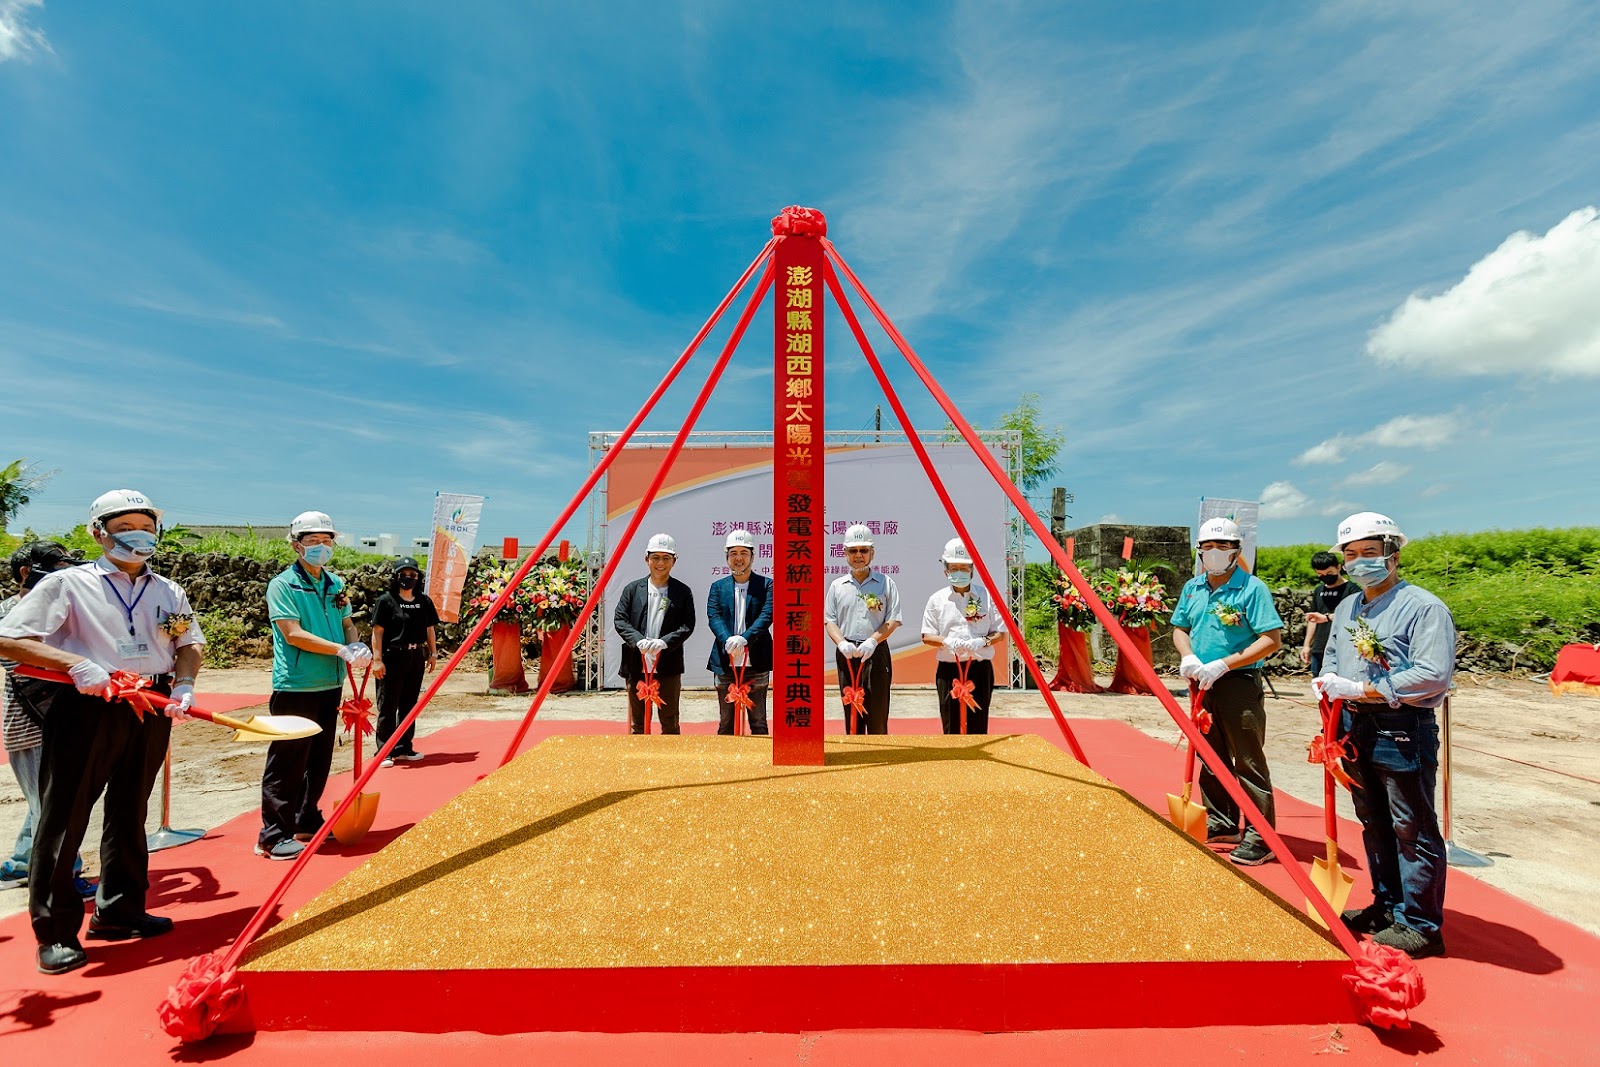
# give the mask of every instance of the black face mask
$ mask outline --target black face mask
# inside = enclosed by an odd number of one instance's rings
[[[1336,573],[1334,574],[1320,576],[1324,585],[1332,586],[1342,584],[1345,580],[1343,573]]]
[[[412,589],[417,585],[418,579],[413,576],[401,576],[396,579],[397,586],[402,589]]]

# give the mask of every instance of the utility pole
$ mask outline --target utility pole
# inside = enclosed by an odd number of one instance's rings
[[[1066,533],[1067,505],[1074,500],[1073,494],[1069,494],[1063,487],[1056,487],[1052,489],[1050,522],[1052,535],[1058,543],[1063,542]]]
[[[876,443],[881,443],[882,413],[881,404],[875,407],[874,427],[875,435],[874,439]]]

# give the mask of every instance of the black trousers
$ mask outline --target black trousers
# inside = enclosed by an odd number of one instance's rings
[[[653,677],[658,682],[662,705],[654,711],[654,717],[658,719],[660,728],[659,732],[663,734],[680,734],[681,675],[663,676],[658,674]],[[625,678],[627,689],[630,718],[630,733],[641,735],[644,731],[646,704],[638,697],[637,684],[644,679],[642,674]]]
[[[870,658],[850,660],[836,652],[836,667],[841,691],[851,684],[850,664],[858,665],[860,686],[865,690],[865,722],[852,725],[852,714],[847,706],[844,711],[846,733],[887,734],[892,676],[892,658],[888,647],[885,643],[878,646]]]
[[[745,671],[744,681],[751,686],[750,695],[753,705],[746,713],[748,732],[752,735],[765,735],[769,734],[768,721],[768,695],[770,683],[770,672]],[[733,675],[714,675],[719,712],[718,735],[734,735],[736,711],[728,695],[729,688],[735,683]]]
[[[416,704],[419,697],[428,657],[427,646],[419,645],[413,647],[390,645],[384,651],[385,676],[377,681],[377,698],[379,709],[376,728],[377,745],[385,744],[401,721]],[[415,723],[405,733],[392,751],[396,754],[411,754],[414,750]]]
[[[973,698],[977,701],[977,708],[967,710],[966,725],[968,734],[987,734],[988,716],[994,685],[994,671],[992,660],[973,660],[968,662],[968,680],[974,684]],[[940,662],[936,669],[936,688],[943,731],[947,735],[959,734],[961,730],[960,702],[952,698],[950,689],[959,676],[957,663]]]
[[[61,686],[45,719],[40,772],[40,804],[30,862],[29,905],[34,935],[41,945],[60,943],[77,945],[85,907],[73,884],[75,861],[89,824],[92,806],[105,791],[96,914],[113,924],[133,923],[143,917],[148,886],[148,856],[145,824],[150,793],[164,763],[172,721],[159,712],[147,712],[141,719],[127,703],[109,704],[99,697],[80,694],[72,686]],[[164,684],[154,687],[166,694],[171,688]]]
[[[1206,737],[1224,764],[1238,779],[1242,788],[1271,825],[1275,825],[1275,804],[1264,746],[1266,730],[1266,714],[1264,706],[1264,684],[1259,670],[1233,671],[1221,677],[1205,695],[1203,706],[1213,714],[1213,725]],[[1210,769],[1201,765],[1199,783],[1208,813],[1208,833],[1231,832],[1239,827],[1240,810]],[[1246,831],[1246,839],[1260,839],[1255,826]]]
[[[269,707],[272,714],[296,715],[310,719],[323,728],[319,734],[306,738],[274,742],[269,745],[262,780],[262,826],[257,843],[265,849],[295,835],[315,833],[324,823],[319,802],[327,783],[338,722],[338,711],[343,687],[313,692],[276,691],[272,693]]]

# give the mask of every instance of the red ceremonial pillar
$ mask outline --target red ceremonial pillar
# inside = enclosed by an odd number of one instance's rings
[[[831,701],[823,680],[823,599],[825,588],[826,548],[824,533],[824,344],[822,299],[825,263],[821,240],[827,231],[823,215],[810,209],[789,207],[772,221],[776,242],[774,253],[775,330],[773,642],[774,662],[771,687],[774,765],[822,765],[825,709]]]

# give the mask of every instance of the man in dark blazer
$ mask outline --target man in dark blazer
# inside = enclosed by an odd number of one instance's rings
[[[644,733],[648,708],[638,692],[638,684],[645,679],[647,663],[651,668],[660,693],[659,717],[662,734],[680,734],[679,714],[682,676],[685,668],[684,645],[696,626],[693,593],[686,584],[670,577],[677,556],[675,540],[667,534],[656,534],[648,540],[646,559],[650,574],[625,585],[614,613],[614,627],[623,639],[622,672],[627,685],[632,734]]]
[[[718,734],[734,734],[737,712],[729,697],[729,687],[735,683],[734,665],[744,666],[743,683],[749,686],[753,705],[747,713],[750,734],[768,735],[767,706],[772,660],[772,641],[770,630],[773,615],[771,580],[752,571],[756,542],[748,530],[736,529],[729,534],[724,547],[731,574],[712,584],[707,601],[708,624],[715,636],[707,666],[715,674],[719,711]]]

